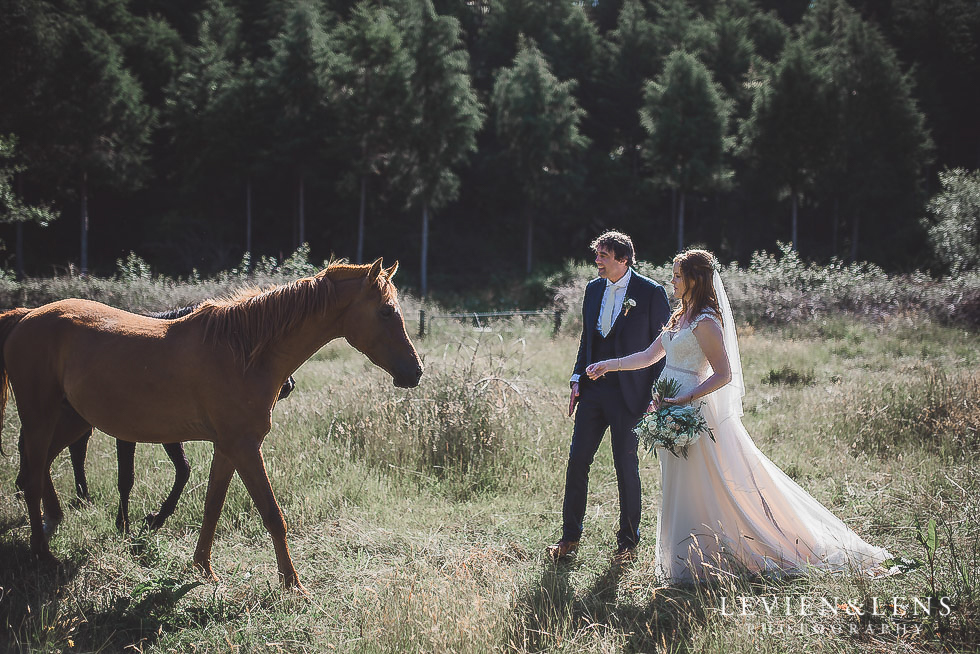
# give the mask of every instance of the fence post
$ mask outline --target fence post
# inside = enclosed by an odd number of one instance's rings
[[[420,339],[425,337],[425,311],[420,309],[419,314],[419,330],[418,335]]]
[[[555,310],[554,315],[554,319],[553,336],[557,336],[559,334],[562,318],[562,314],[561,310]]]

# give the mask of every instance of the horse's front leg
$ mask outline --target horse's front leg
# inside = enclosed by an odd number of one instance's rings
[[[272,538],[276,554],[279,572],[282,583],[287,589],[294,586],[302,593],[307,593],[299,581],[289,552],[286,540],[286,524],[271,487],[264,464],[264,459],[257,443],[254,448],[239,452],[235,458],[236,468],[260,514],[267,530]]]
[[[235,466],[231,460],[215,446],[210,472],[201,530],[194,555],[194,563],[207,576],[216,581],[218,577],[214,574],[210,561],[213,542],[218,518],[222,510],[230,480],[235,470]]]

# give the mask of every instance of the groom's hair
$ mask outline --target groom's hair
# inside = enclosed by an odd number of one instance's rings
[[[635,266],[635,253],[633,244],[631,238],[624,233],[611,230],[602,234],[593,241],[590,245],[593,252],[597,252],[600,247],[612,251],[614,257],[618,260],[626,259],[627,265],[631,266]]]

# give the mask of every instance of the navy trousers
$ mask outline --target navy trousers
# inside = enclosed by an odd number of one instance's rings
[[[595,382],[582,378],[568,462],[563,509],[563,540],[578,541],[582,533],[587,500],[589,471],[605,432],[609,427],[619,493],[620,519],[617,539],[619,547],[635,547],[639,541],[641,493],[637,454],[638,438],[632,431],[642,414],[635,414],[626,406],[618,381],[612,374]]]

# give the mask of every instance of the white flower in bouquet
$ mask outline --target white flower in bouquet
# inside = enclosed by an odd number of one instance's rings
[[[695,442],[705,433],[714,441],[714,437],[699,408],[692,405],[671,405],[663,404],[656,410],[645,413],[633,430],[648,449],[655,452],[655,448],[663,448],[675,455],[687,457],[687,447]],[[680,390],[680,384],[674,379],[660,379],[654,388],[660,398],[675,397]]]

